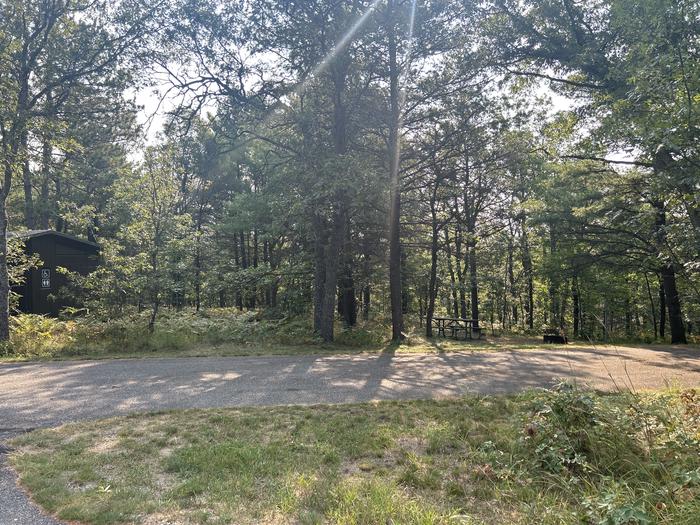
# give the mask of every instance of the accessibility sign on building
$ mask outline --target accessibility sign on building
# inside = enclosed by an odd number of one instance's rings
[[[42,289],[46,289],[51,288],[50,269],[41,269],[41,287]]]

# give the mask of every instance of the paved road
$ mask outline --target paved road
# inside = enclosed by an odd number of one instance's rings
[[[684,348],[605,348],[600,349],[581,348],[444,354],[436,355],[392,355],[272,357],[186,358],[40,363],[0,365],[0,438],[31,428],[57,425],[66,422],[150,410],[255,405],[334,403],[390,399],[435,398],[469,393],[504,393],[531,387],[548,386],[563,377],[601,390],[658,388],[669,385],[700,386],[700,350]],[[54,524],[25,502],[14,484],[12,473],[3,467],[0,449],[0,524]]]

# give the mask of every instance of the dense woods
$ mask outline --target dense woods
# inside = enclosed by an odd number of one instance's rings
[[[0,0],[0,340],[9,337],[10,283],[20,276],[8,269],[8,231],[49,228],[100,242],[101,268],[65,293],[79,294],[92,315],[109,319],[145,309],[152,330],[162,309],[232,308],[261,311],[272,317],[304,318],[324,342],[359,324],[388,322],[394,341],[415,329],[432,336],[430,319],[438,314],[475,320],[493,331],[542,334],[543,329],[562,330],[573,338],[689,341],[700,325],[700,6],[695,0],[416,0],[174,0],[168,1]],[[165,125],[156,136],[145,124],[138,94],[160,89]]]

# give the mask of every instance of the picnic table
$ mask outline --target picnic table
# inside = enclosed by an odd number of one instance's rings
[[[464,339],[481,338],[482,330],[478,324],[478,320],[472,319],[455,318],[449,317],[432,317],[432,325],[438,336],[457,338],[462,338],[462,333]]]

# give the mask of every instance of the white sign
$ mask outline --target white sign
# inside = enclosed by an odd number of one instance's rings
[[[50,269],[41,269],[41,288],[44,289],[51,288],[50,273]]]

